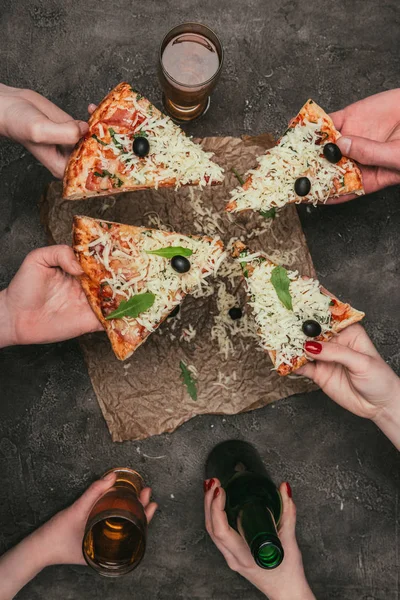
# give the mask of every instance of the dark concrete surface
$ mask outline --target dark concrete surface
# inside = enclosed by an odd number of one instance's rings
[[[290,480],[298,509],[298,535],[308,577],[319,600],[395,600],[400,598],[398,513],[399,497],[399,456],[374,425],[343,411],[320,392],[284,400],[256,412],[230,417],[198,416],[174,433],[135,443],[112,444],[93,392],[77,340],[48,346],[10,348],[0,352],[1,378],[0,427],[0,552],[7,549],[79,495],[93,479],[114,465],[132,465],[152,483],[160,509],[151,526],[147,556],[139,570],[117,581],[105,580],[82,567],[60,566],[46,569],[17,596],[22,600],[111,598],[121,600],[257,599],[261,594],[227,567],[203,529],[202,478],[204,459],[214,443],[236,436],[257,444],[276,481]],[[208,115],[189,129],[195,135],[257,134],[266,131],[279,132],[310,95],[328,110],[335,110],[367,95],[398,86],[400,66],[399,37],[400,16],[398,0],[337,0],[247,0],[141,2],[90,0],[0,0],[0,82],[36,89],[77,117],[85,118],[87,102],[99,101],[117,82],[127,79],[154,101],[161,100],[156,74],[156,48],[164,32],[179,22],[192,19],[211,24],[220,35],[226,48],[226,64]],[[382,354],[396,370],[400,369],[399,336],[400,300],[398,290],[400,211],[398,187],[341,206],[299,210],[318,273],[326,286],[367,312],[366,326]],[[17,144],[0,141],[0,287],[6,286],[27,252],[47,242],[39,221],[37,201],[51,175]]]

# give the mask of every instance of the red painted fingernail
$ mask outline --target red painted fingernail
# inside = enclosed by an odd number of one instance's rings
[[[290,498],[292,498],[292,490],[290,485],[289,482],[286,482],[287,493]]]
[[[203,483],[204,494],[205,493],[207,492],[208,481],[206,479]]]
[[[207,491],[209,491],[213,486],[215,482],[215,481],[213,478],[209,480],[207,486]]]
[[[218,486],[214,491],[214,499],[217,498],[220,492],[220,488]]]
[[[310,353],[315,354],[319,354],[322,350],[322,345],[318,342],[311,341],[307,341],[304,345],[305,350]]]

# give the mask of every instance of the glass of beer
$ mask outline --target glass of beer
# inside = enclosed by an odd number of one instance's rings
[[[159,55],[159,77],[163,91],[163,101],[166,112],[170,115],[173,120],[180,122],[190,121],[204,114],[208,110],[210,103],[210,94],[216,84],[220,74],[223,62],[223,50],[222,45],[216,34],[209,28],[203,24],[189,22],[176,26],[168,32],[161,43]]]
[[[117,477],[114,486],[103,495],[93,507],[87,521],[83,542],[83,554],[86,561],[97,573],[110,577],[116,577],[127,573],[137,567],[145,553],[147,530],[147,519],[142,505],[139,499],[140,493],[144,486],[142,477],[134,470],[127,468],[115,468],[104,474],[116,473]]]

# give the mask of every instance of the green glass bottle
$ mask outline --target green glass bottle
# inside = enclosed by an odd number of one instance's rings
[[[257,564],[264,569],[273,569],[281,564],[284,554],[277,530],[282,512],[282,503],[280,493],[269,476],[258,452],[251,444],[238,440],[229,440],[216,446],[209,455],[206,465],[206,479],[218,478],[226,493],[226,511],[229,523],[246,541]]]

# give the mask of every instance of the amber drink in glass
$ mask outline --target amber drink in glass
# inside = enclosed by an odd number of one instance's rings
[[[176,121],[181,122],[190,121],[202,115],[207,111],[210,104],[210,94],[218,80],[223,62],[223,50],[222,45],[216,34],[207,26],[197,23],[185,23],[175,27],[168,32],[161,43],[159,57],[159,76],[163,92],[163,101],[166,112]]]
[[[137,567],[145,553],[147,530],[147,522],[143,507],[139,499],[140,492],[143,488],[143,480],[137,472],[128,468],[115,468],[105,474],[114,473],[118,476],[113,487],[104,494],[92,509],[87,521],[83,543],[83,555],[89,566],[102,575],[110,577],[115,577],[125,574]]]

